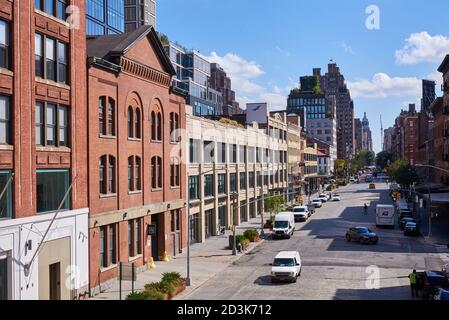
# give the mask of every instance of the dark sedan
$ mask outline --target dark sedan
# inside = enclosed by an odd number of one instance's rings
[[[406,225],[408,224],[406,223],[412,222],[412,223],[416,221],[413,218],[409,217],[405,217],[401,219],[399,223],[401,230],[404,230]]]
[[[348,230],[346,234],[346,238],[348,242],[353,241],[353,240],[364,244],[377,244],[379,240],[379,239],[376,233],[372,232],[369,228],[363,227],[356,227]]]
[[[420,232],[419,228],[417,224],[413,222],[408,222],[405,226],[404,231],[404,235],[407,236],[420,236]]]

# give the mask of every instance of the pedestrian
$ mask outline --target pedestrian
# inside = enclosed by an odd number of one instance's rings
[[[367,215],[368,215],[368,208],[367,204],[364,204],[364,214]]]
[[[414,270],[413,271],[408,277],[410,281],[411,293],[412,291],[412,297],[418,297],[417,279],[417,272],[418,271]]]

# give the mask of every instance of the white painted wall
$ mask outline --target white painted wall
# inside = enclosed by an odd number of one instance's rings
[[[25,275],[23,265],[29,263],[53,217],[55,213],[50,213],[25,218],[0,221],[0,252],[5,251],[11,253],[13,274],[12,285],[12,300],[38,300],[38,269],[39,257],[38,255],[31,266],[29,276]],[[57,218],[51,228],[44,241],[56,240],[67,237],[71,237],[71,261],[72,265],[70,269],[65,271],[67,276],[61,279],[61,285],[68,285],[71,290],[77,290],[84,287],[88,287],[88,256],[89,251],[88,244],[88,209],[73,210],[59,213]],[[26,250],[25,245],[29,239],[32,245],[31,250]]]

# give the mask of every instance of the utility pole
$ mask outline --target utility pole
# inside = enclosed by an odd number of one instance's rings
[[[429,194],[428,203],[428,209],[429,227],[429,231],[428,238],[430,238],[432,234],[432,208],[431,195],[430,176],[430,165],[428,168],[428,196]]]

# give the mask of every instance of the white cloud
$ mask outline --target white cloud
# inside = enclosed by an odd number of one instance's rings
[[[218,63],[224,70],[231,79],[232,83],[232,88],[236,93],[236,99],[244,110],[246,103],[259,102],[267,102],[272,108],[285,108],[286,106],[288,88],[282,87],[268,83],[264,86],[260,85],[256,82],[257,78],[265,74],[261,66],[254,61],[249,61],[236,54],[229,53],[223,56],[219,56],[216,52],[212,52],[207,59],[211,62]],[[273,89],[267,89],[268,86]]]
[[[442,61],[445,55],[449,53],[449,38],[442,35],[431,36],[428,32],[423,32],[411,34],[409,38],[405,40],[405,45],[400,49],[395,51],[396,61],[400,64],[416,64],[422,62],[430,62],[437,63]]]
[[[287,102],[287,98],[286,96],[279,93],[270,92],[266,92],[259,95],[259,96],[261,100],[258,102],[267,102],[271,109],[273,110],[286,109]]]
[[[440,88],[443,83],[443,77],[441,72],[435,71],[428,75],[427,75],[426,79],[435,81],[437,86],[437,91],[439,86]]]
[[[355,55],[355,53],[351,46],[344,42],[338,42],[337,44],[347,53],[352,54],[350,55]]]
[[[260,92],[264,89],[261,86],[252,81],[254,79],[264,74],[264,72],[261,67],[254,61],[248,61],[239,56],[235,54],[229,53],[224,56],[219,56],[216,52],[212,52],[210,56],[207,57],[210,62],[217,63],[225,70],[228,75],[232,80],[232,85],[235,91],[241,92],[247,94]]]
[[[399,97],[419,96],[421,93],[421,80],[414,77],[391,77],[384,73],[378,73],[374,75],[372,79],[364,79],[353,82],[348,82],[348,87],[350,88],[352,96],[355,97],[376,98]]]
[[[286,57],[291,57],[292,55],[290,51],[280,48],[282,47],[277,46],[275,47],[278,52],[282,55],[284,55]]]

